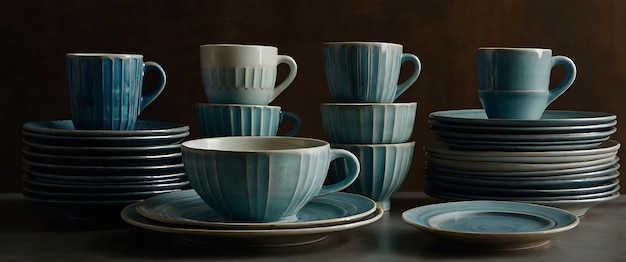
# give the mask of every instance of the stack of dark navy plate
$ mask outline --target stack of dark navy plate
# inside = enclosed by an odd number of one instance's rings
[[[546,111],[540,120],[522,120],[488,119],[483,109],[470,109],[432,112],[430,116],[431,131],[437,136],[437,141],[425,146],[426,156],[425,192],[431,196],[446,200],[507,200],[542,204],[562,208],[580,216],[585,214],[588,209],[597,204],[616,198],[619,194],[619,159],[617,155],[620,143],[609,138],[616,130],[616,115],[598,112],[562,111]]]
[[[119,217],[120,209],[129,204],[156,195],[190,188],[184,172],[181,155],[180,144],[189,134],[189,127],[183,124],[154,121],[138,121],[135,130],[123,131],[97,130],[75,130],[71,120],[30,122],[23,124],[23,195],[34,200],[52,204],[61,208],[69,216],[80,218],[110,218]]]

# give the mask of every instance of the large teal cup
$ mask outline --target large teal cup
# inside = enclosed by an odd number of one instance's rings
[[[287,122],[291,122],[291,129],[284,134],[284,136],[295,136],[300,127],[300,119],[297,114],[290,112],[281,110],[281,107],[277,106],[246,105],[234,104],[220,104],[196,103],[196,116],[200,131],[201,136],[206,137],[237,136],[276,136],[280,125]]]
[[[483,47],[478,49],[477,58],[478,91],[481,102],[489,118],[524,119],[539,119],[546,107],[563,94],[573,83],[576,77],[576,66],[572,60],[564,56],[553,56],[551,49],[533,48],[491,48]],[[562,65],[568,70],[562,82],[553,88],[549,88],[552,68]]]
[[[155,62],[143,62],[143,55],[133,54],[74,53],[66,54],[66,72],[72,120],[75,129],[104,130],[130,130],[134,129],[137,118],[141,111],[158,97],[165,87],[166,81],[166,75],[162,67]],[[149,70],[156,71],[159,77],[159,81],[156,88],[147,95],[142,95],[142,90],[144,73]]]
[[[403,46],[399,44],[378,42],[326,42],[323,48],[323,58],[326,77],[331,95],[336,102],[357,102],[392,103],[418,79],[421,71],[421,63],[416,55],[408,53],[403,53]],[[401,66],[407,62],[413,63],[412,71],[404,82],[398,83]]]
[[[233,136],[229,137],[205,138],[182,142],[182,157],[186,173],[193,188],[204,201],[228,221],[267,222],[297,220],[297,212],[313,198],[342,190],[354,182],[360,170],[358,159],[348,151],[340,149],[331,149],[329,144],[322,140],[294,137],[268,137]],[[329,167],[331,162],[339,158],[347,160],[345,179],[329,185],[324,185]]]

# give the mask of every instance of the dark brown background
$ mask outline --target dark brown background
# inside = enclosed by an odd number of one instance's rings
[[[279,47],[279,52],[294,57],[299,66],[299,73],[292,85],[272,103],[299,114],[304,122],[299,136],[325,138],[320,126],[319,103],[332,101],[326,84],[321,55],[322,44],[327,41],[386,41],[404,44],[404,51],[416,54],[422,61],[423,71],[416,83],[397,102],[417,101],[419,105],[414,134],[417,147],[411,170],[401,190],[422,190],[423,146],[434,139],[428,129],[427,116],[432,111],[480,107],[476,92],[475,51],[479,46],[519,46],[552,48],[556,54],[568,55],[578,66],[578,76],[571,89],[548,108],[555,109],[608,112],[620,115],[626,112],[623,106],[626,56],[626,0],[405,0],[393,1],[371,0],[320,0],[314,1],[254,0],[106,0],[45,1],[43,0],[0,1],[0,48],[2,55],[0,93],[2,145],[0,192],[19,192],[21,188],[21,124],[31,121],[69,119],[69,108],[65,82],[64,53],[77,51],[138,53],[164,66],[168,77],[166,89],[142,114],[139,118],[188,123],[192,132],[190,139],[198,135],[194,112],[195,103],[206,101],[201,85],[199,65],[199,45],[207,43],[240,43],[273,45]],[[618,131],[612,138],[626,142],[623,132]],[[147,75],[145,86],[154,83],[153,75]],[[557,79],[564,74],[556,68],[552,77]]]

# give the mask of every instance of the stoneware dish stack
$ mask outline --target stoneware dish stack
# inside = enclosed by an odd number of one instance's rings
[[[346,191],[363,195],[375,200],[385,211],[390,209],[390,198],[401,186],[411,165],[415,143],[411,138],[417,110],[417,102],[394,102],[397,98],[409,88],[417,79],[421,71],[421,64],[417,56],[403,52],[403,46],[395,43],[367,42],[327,42],[323,49],[323,57],[327,82],[332,96],[335,102],[320,104],[321,115],[324,131],[333,148],[345,149],[355,154],[359,160],[362,171],[357,179]],[[330,182],[341,180],[346,166],[345,160],[332,162],[329,177]],[[400,68],[406,62],[413,64],[413,72],[403,83],[398,83]]]
[[[185,124],[160,121],[137,119],[141,111],[158,96],[165,86],[165,72],[156,62],[143,62],[143,56],[136,54],[79,53],[66,55],[67,77],[72,119],[28,122],[22,126],[23,144],[23,195],[30,199],[60,207],[66,215],[75,218],[94,220],[119,219],[119,212],[124,206],[155,195],[188,189],[189,183],[183,169],[180,144],[189,134],[189,127]],[[148,71],[156,71],[161,81],[153,92],[144,96],[141,91],[143,74]],[[121,66],[126,70],[120,71]]]

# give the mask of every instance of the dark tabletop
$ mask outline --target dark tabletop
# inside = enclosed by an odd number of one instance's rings
[[[391,209],[379,220],[369,225],[345,231],[332,233],[323,241],[302,246],[253,248],[227,247],[205,243],[191,243],[171,234],[151,231],[129,225],[120,220],[105,221],[79,220],[69,218],[54,207],[27,199],[19,194],[0,194],[0,207],[2,211],[0,218],[0,261],[216,261],[400,261],[466,261],[470,260],[491,261],[527,260],[532,261],[626,261],[626,197],[621,196],[617,199],[594,206],[582,217],[577,227],[555,237],[546,245],[532,249],[513,251],[491,251],[467,248],[439,241],[402,221],[400,213],[411,208],[439,201],[417,192],[399,192],[393,197]]]

